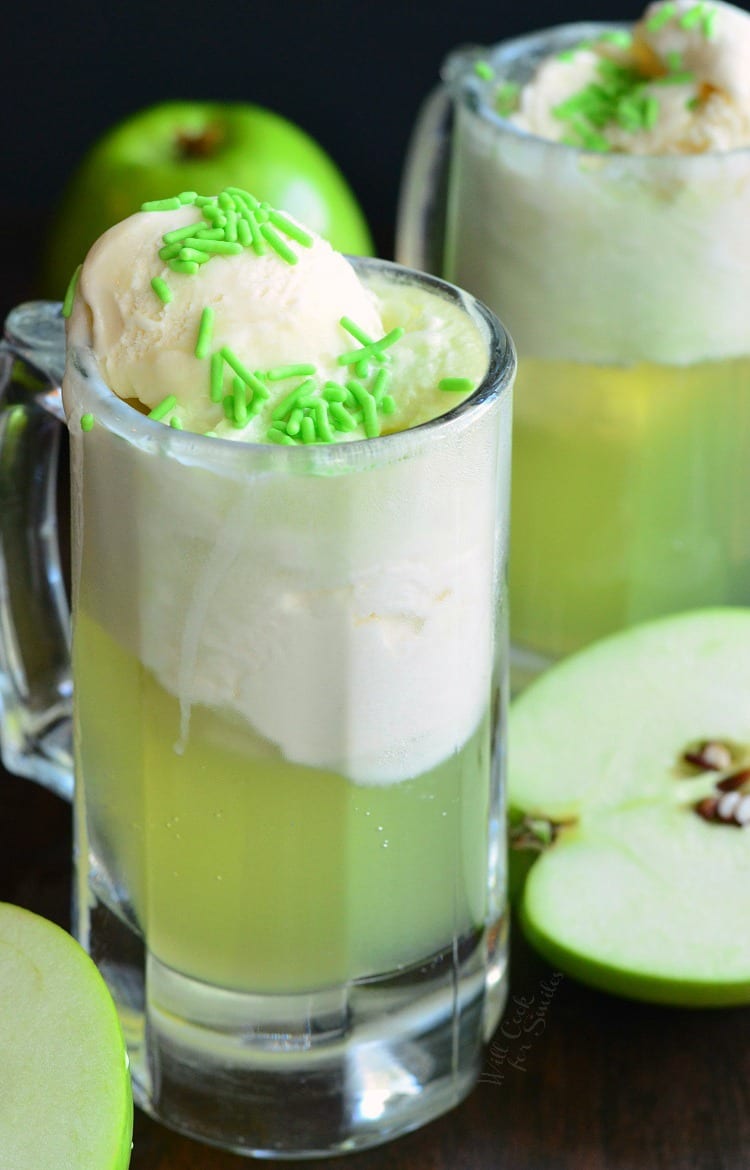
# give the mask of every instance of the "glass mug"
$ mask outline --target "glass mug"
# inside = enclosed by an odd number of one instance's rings
[[[577,23],[484,48],[470,47],[450,55],[442,69],[443,84],[426,102],[415,130],[401,188],[396,258],[458,282],[500,314],[515,340],[519,361],[514,410],[510,588],[512,673],[519,686],[556,659],[612,631],[668,612],[716,604],[750,603],[750,530],[745,515],[750,486],[750,236],[746,228],[750,183],[750,149],[702,155],[645,156],[593,152],[541,139],[516,127],[492,107],[495,86],[527,82],[542,59],[612,31],[612,26]],[[479,78],[477,61],[491,65],[494,81]]]
[[[77,876],[76,934],[99,964],[121,1014],[138,1103],[174,1129],[236,1151],[271,1156],[310,1156],[376,1145],[442,1114],[470,1091],[505,999],[507,938],[503,784],[507,642],[505,594],[513,346],[494,316],[474,299],[439,281],[377,261],[355,260],[357,269],[415,283],[461,307],[485,339],[489,369],[477,392],[446,415],[409,431],[357,442],[293,448],[228,442],[160,426],[123,403],[102,383],[90,350],[69,352],[63,390],[71,448],[75,801]],[[70,784],[70,679],[66,635],[67,614],[53,532],[52,462],[61,427],[59,392],[43,385],[11,395],[0,418],[3,507],[3,741],[7,765],[64,791]],[[63,339],[58,306],[39,303],[17,309],[9,318],[5,355],[59,380]],[[25,482],[36,475],[41,485],[34,504]],[[90,412],[97,422],[86,434],[80,419]]]

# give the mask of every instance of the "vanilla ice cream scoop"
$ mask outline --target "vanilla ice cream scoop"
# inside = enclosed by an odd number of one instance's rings
[[[731,150],[750,144],[750,15],[722,1],[696,3],[691,0],[663,0],[649,6],[631,34],[618,30],[544,61],[531,81],[522,90],[510,121],[538,136],[593,150],[641,154],[690,154]]]
[[[475,388],[485,373],[486,359],[480,336],[462,346],[459,368],[450,364],[452,329],[466,339],[466,327],[457,310],[431,314],[427,304],[410,305],[407,297],[395,315],[358,277],[350,263],[314,232],[235,187],[213,198],[190,193],[151,204],[105,233],[89,251],[78,279],[69,328],[71,339],[94,350],[103,380],[115,393],[160,421],[182,429],[253,442],[336,442],[400,430],[447,411]]]

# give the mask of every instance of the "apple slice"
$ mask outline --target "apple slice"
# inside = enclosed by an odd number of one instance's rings
[[[124,1044],[114,1004],[96,966],[69,934],[49,921],[16,906],[0,902],[0,1166],[15,1170],[125,1170],[130,1160],[133,1111],[131,1090]]]
[[[512,705],[509,729],[509,796],[512,840],[518,845],[540,849],[520,894],[520,918],[525,934],[542,955],[562,970],[598,988],[654,1002],[709,1006],[750,1003],[750,609],[713,609],[660,619],[612,636],[563,661],[531,685]]]

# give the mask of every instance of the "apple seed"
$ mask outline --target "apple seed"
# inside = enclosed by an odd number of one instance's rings
[[[750,792],[750,768],[744,768],[725,777],[716,783],[715,787],[722,792],[734,792],[739,790]]]
[[[719,801],[717,797],[708,796],[696,803],[694,807],[697,814],[707,821],[711,822],[715,820]]]
[[[717,818],[723,821],[733,820],[736,809],[741,799],[739,792],[735,791],[726,793],[717,801],[716,812]]]
[[[750,793],[744,794],[737,789],[723,793],[719,796],[710,795],[697,802],[693,807],[696,813],[703,819],[711,823],[732,824],[742,828],[750,824]]]
[[[736,808],[734,814],[734,820],[742,827],[747,826],[750,822],[750,795],[744,795],[741,799]]]
[[[684,752],[683,761],[704,770],[722,771],[730,767],[733,761],[730,747],[723,742],[710,740],[700,743],[696,748]]]

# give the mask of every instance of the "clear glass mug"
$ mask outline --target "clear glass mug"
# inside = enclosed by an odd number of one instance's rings
[[[438,281],[376,261],[356,260],[357,269],[413,282],[459,305],[478,326],[487,348],[488,373],[475,394],[447,415],[403,433],[334,446],[282,447],[233,443],[165,428],[118,400],[100,380],[90,350],[69,352],[63,392],[71,445],[74,627],[73,650],[77,885],[76,932],[103,972],[121,1013],[138,1103],[172,1127],[228,1149],[271,1156],[311,1156],[375,1145],[422,1124],[457,1103],[471,1089],[506,995],[507,938],[503,782],[506,645],[506,560],[513,346],[492,314],[472,298]],[[33,711],[9,666],[17,647],[35,643],[36,624],[18,620],[17,588],[59,617],[47,683],[66,657],[64,600],[54,545],[51,489],[46,485],[39,512],[23,510],[3,529],[4,596],[3,738],[9,765],[50,783],[49,729],[62,744],[69,724]],[[36,415],[44,434],[59,435],[59,396],[41,388],[32,401],[6,406],[0,459],[10,460],[10,488],[25,499],[21,472],[50,477],[37,461]],[[50,363],[22,339],[16,310],[5,347],[44,371]],[[35,316],[60,329],[58,305],[26,308],[26,334],[38,332]],[[35,546],[30,585],[8,561],[22,543]],[[68,746],[55,763],[58,791],[70,779]],[[15,752],[14,725],[25,727],[26,752]],[[86,433],[79,422],[89,412],[97,423]]]
[[[511,670],[519,686],[555,659],[617,629],[665,613],[712,604],[750,604],[750,529],[745,518],[750,489],[750,232],[746,229],[750,184],[750,151],[658,157],[591,152],[538,138],[519,129],[492,107],[498,84],[526,82],[542,59],[613,30],[611,25],[577,23],[484,48],[468,47],[449,56],[442,70],[443,84],[426,102],[413,136],[402,185],[397,236],[398,260],[442,275],[468,289],[501,316],[514,338],[520,360],[514,410],[511,579]],[[475,68],[480,59],[493,67],[494,80],[482,80]]]

